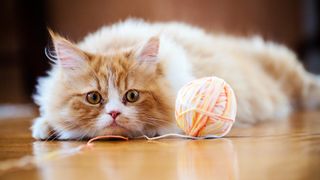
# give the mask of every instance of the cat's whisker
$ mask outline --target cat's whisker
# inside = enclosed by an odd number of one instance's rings
[[[156,121],[151,122],[147,121],[141,121],[137,120],[136,122],[143,123],[141,124],[149,125],[153,127],[167,127],[175,124],[171,123],[173,124],[168,123],[164,124],[165,123],[160,123]]]
[[[47,141],[46,142],[50,140],[50,139],[56,135],[56,131],[52,130],[51,130],[48,132],[49,136],[43,141]]]
[[[83,136],[79,139],[82,140],[87,137],[91,130],[91,128],[87,130],[85,134],[83,134]]]
[[[82,135],[76,138],[77,141],[78,139],[78,141],[83,139],[87,133],[83,133]]]
[[[143,124],[154,125],[152,126],[157,125],[151,122],[138,120],[134,120],[137,122]]]
[[[152,120],[152,122],[154,122],[161,123],[159,122],[166,124],[174,124],[174,122],[169,121],[157,118],[153,117],[147,117],[148,120]]]
[[[140,134],[140,136],[144,136],[145,134],[142,130],[138,129],[137,130]]]

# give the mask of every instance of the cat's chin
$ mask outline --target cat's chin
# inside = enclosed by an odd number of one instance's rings
[[[157,135],[157,131],[154,129],[150,129],[139,131],[133,131],[123,127],[119,126],[110,126],[108,127],[102,131],[99,135],[115,135],[122,136],[130,138],[134,138],[141,137],[144,135],[148,136],[149,137],[153,137]]]
[[[135,135],[127,129],[123,127],[119,126],[110,126],[106,128],[99,134],[102,135],[116,135],[128,137],[132,137]]]

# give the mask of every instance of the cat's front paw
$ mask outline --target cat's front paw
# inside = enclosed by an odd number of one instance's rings
[[[50,128],[48,124],[45,120],[40,117],[36,119],[35,120],[33,126],[31,127],[32,133],[32,137],[36,139],[41,140],[48,139],[50,136]]]

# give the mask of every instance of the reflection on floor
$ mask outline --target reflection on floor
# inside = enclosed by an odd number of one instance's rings
[[[320,112],[298,112],[286,121],[265,123],[249,128],[234,128],[227,138],[203,140],[167,139],[155,141],[138,140],[120,141],[99,141],[90,149],[86,149],[68,156],[49,156],[53,152],[69,150],[85,143],[86,142],[58,141],[34,141],[30,136],[29,128],[31,118],[18,118],[14,120],[0,121],[0,172],[0,179],[124,179],[179,179],[183,180],[206,179],[320,179],[320,173],[319,169],[320,161]],[[22,157],[33,159],[34,164],[30,164],[5,171],[1,171],[5,165],[13,159],[18,159]]]

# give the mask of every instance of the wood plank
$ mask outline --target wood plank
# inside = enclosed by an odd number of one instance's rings
[[[16,159],[28,155],[38,161],[36,164],[0,172],[0,179],[184,179],[304,179],[320,179],[320,173],[319,169],[320,161],[320,112],[297,112],[287,120],[266,123],[247,128],[234,128],[226,138],[205,140],[166,139],[155,141],[138,140],[120,141],[103,141],[95,142],[93,148],[83,150],[79,153],[68,156],[48,156],[54,152],[71,149],[87,142],[83,141],[36,141],[31,138],[29,129],[30,123],[30,118],[0,121],[0,168],[11,159]]]

